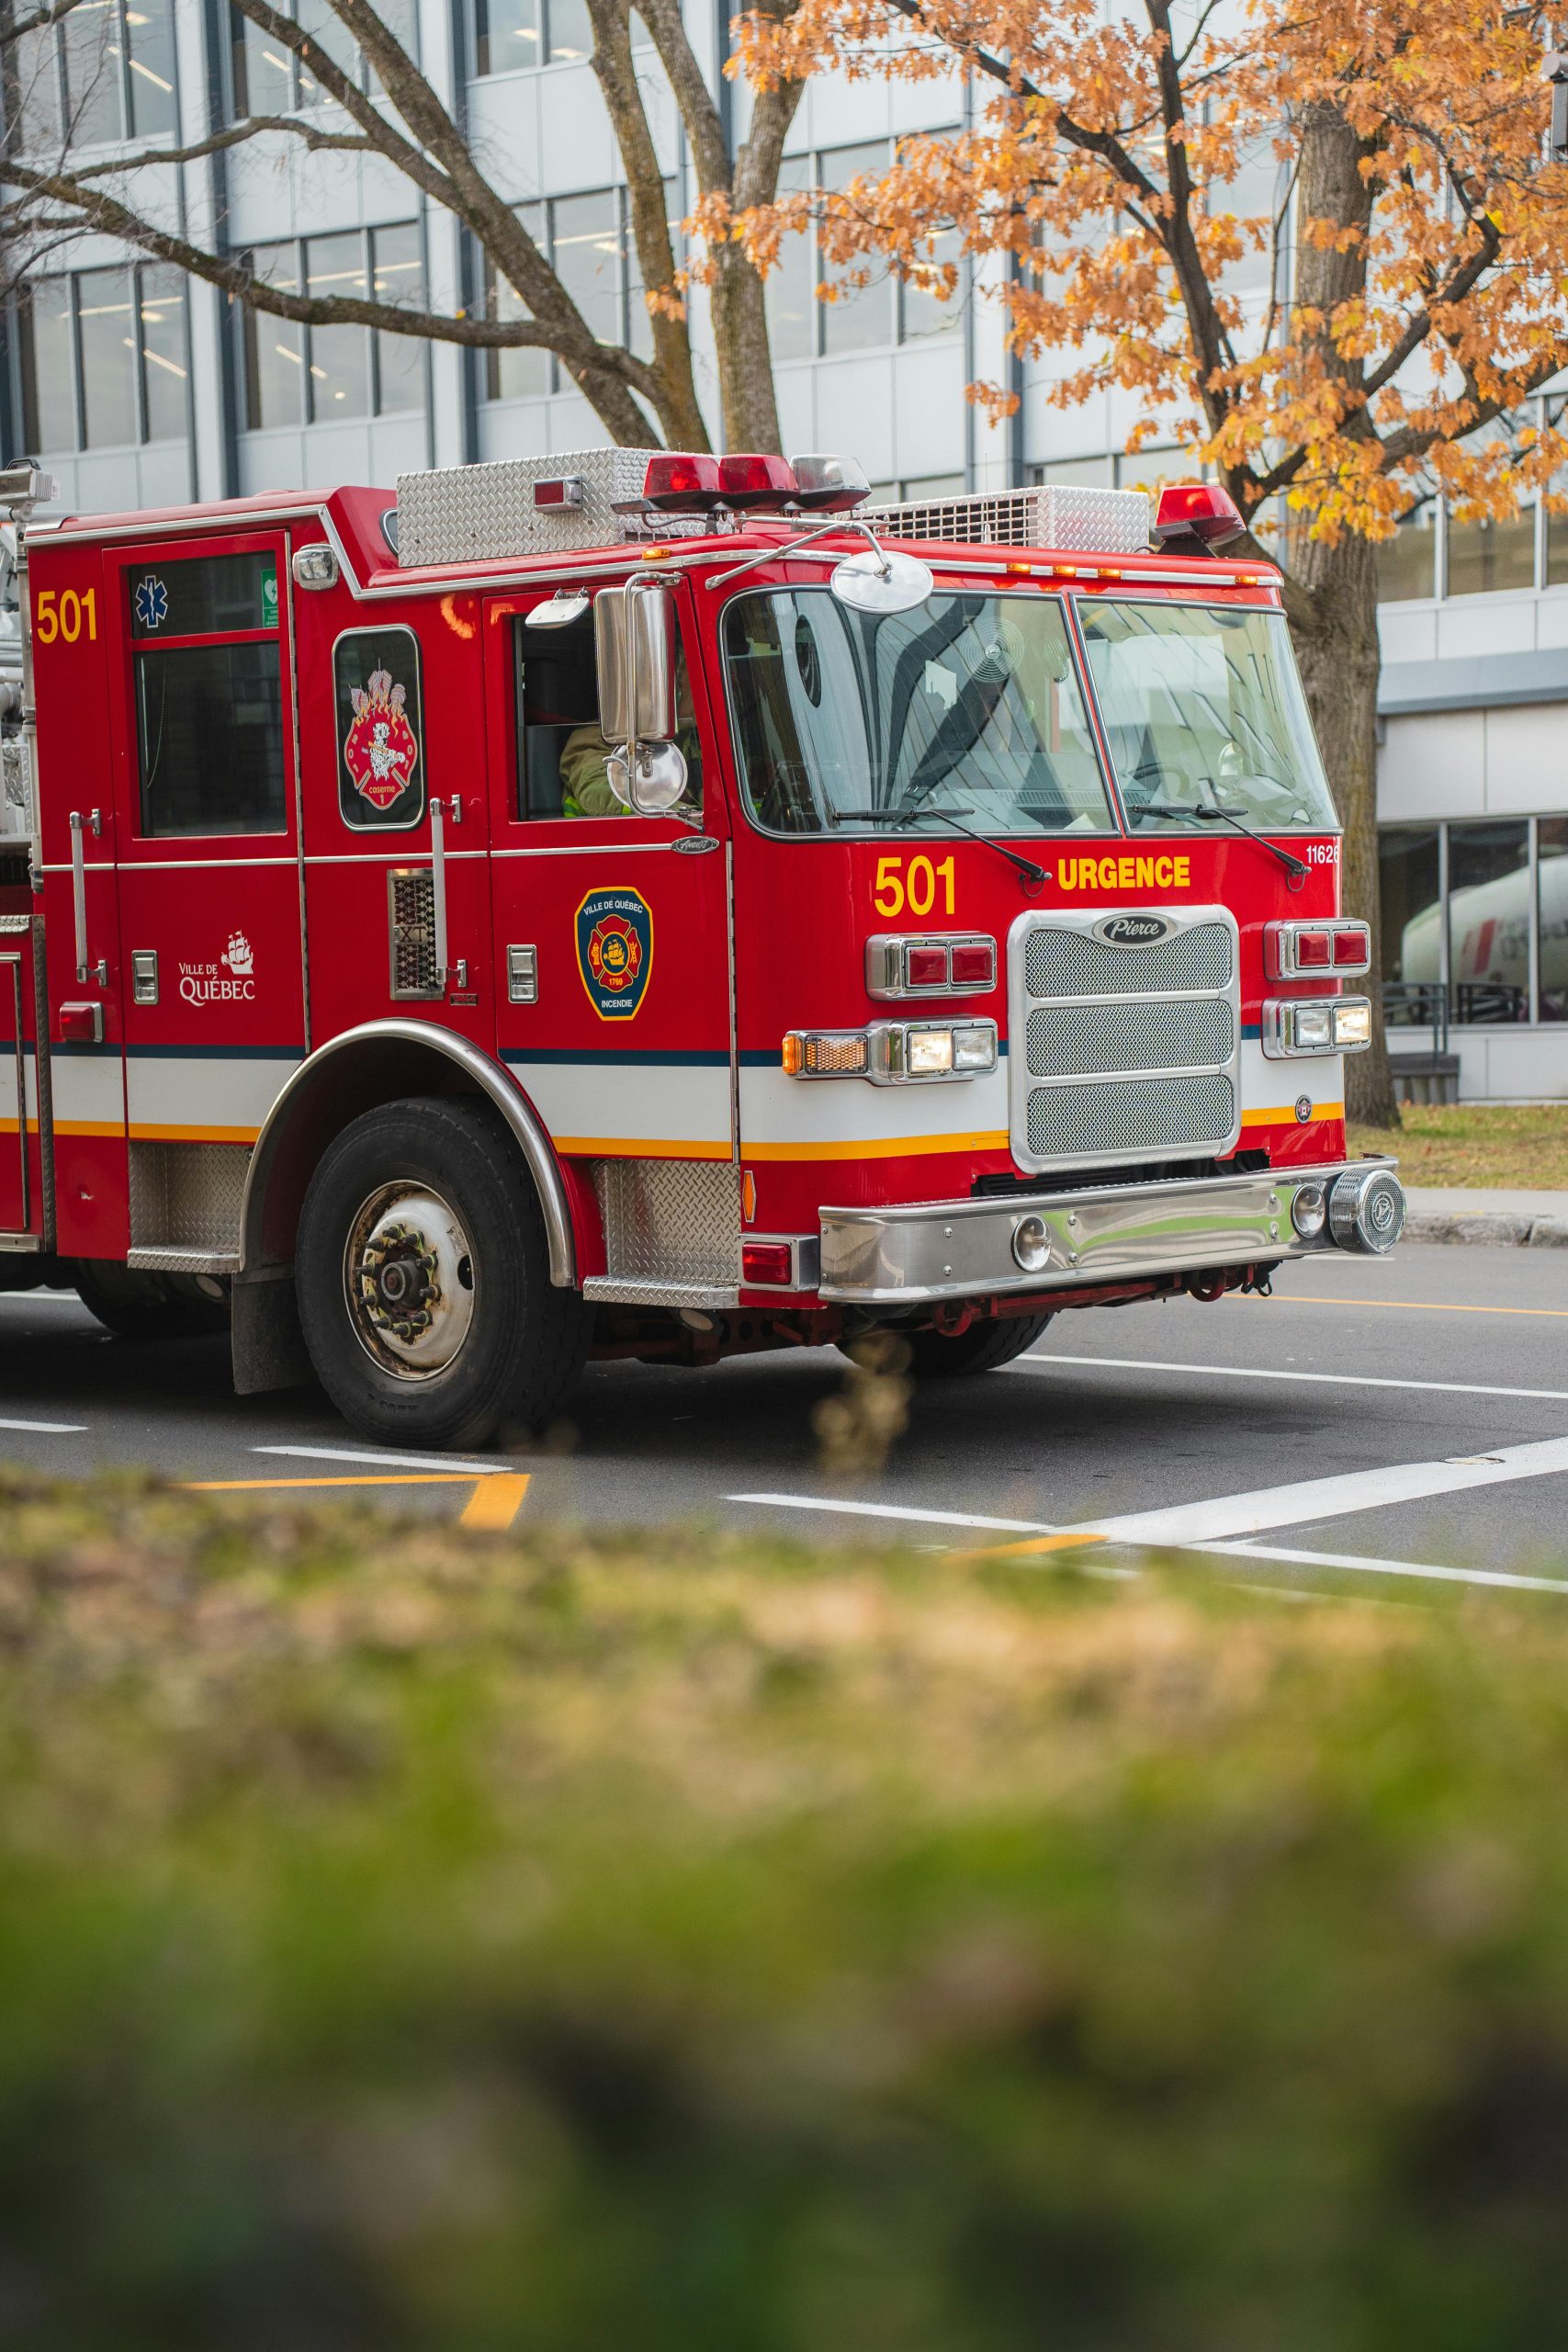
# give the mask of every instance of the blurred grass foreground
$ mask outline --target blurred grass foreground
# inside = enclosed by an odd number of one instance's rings
[[[1540,2352],[1568,2338],[1568,1611],[1551,1597],[1425,1610],[1231,1591],[1191,1565],[1115,1584],[1037,1564],[805,1552],[700,1532],[475,1538],[427,1523],[269,1514],[127,1488],[15,1487],[0,1505],[0,2344],[66,2352]]]

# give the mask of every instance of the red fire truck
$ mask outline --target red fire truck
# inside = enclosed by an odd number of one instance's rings
[[[147,1333],[224,1319],[242,1393],[317,1375],[350,1424],[375,1440],[461,1445],[548,1422],[588,1352],[705,1364],[733,1351],[901,1333],[917,1375],[977,1372],[1017,1354],[1061,1308],[1262,1287],[1280,1261],[1328,1248],[1383,1251],[1399,1235],[1404,1198],[1390,1163],[1346,1160],[1342,1058],[1368,1042],[1367,927],[1338,914],[1339,839],[1269,569],[1235,559],[1235,509],[1202,484],[1143,494],[1054,488],[873,510],[851,461],[616,450],[403,476],[395,495],[359,487],[128,514],[40,519],[51,485],[26,462],[0,475],[20,621],[4,738],[0,844],[0,1279],[72,1283],[111,1328]]]

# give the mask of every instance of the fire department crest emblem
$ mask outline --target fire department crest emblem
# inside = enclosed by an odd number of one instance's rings
[[[596,889],[582,900],[576,916],[576,932],[580,970],[591,1002],[601,1018],[608,1020],[630,1018],[638,1011],[649,979],[653,944],[651,910],[639,892],[632,888]]]
[[[420,748],[406,712],[406,687],[393,681],[389,672],[380,668],[372,672],[366,686],[351,690],[353,718],[343,742],[343,759],[356,790],[378,811],[386,811],[413,783]]]

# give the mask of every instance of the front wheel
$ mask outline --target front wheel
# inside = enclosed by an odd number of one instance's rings
[[[378,1441],[443,1447],[476,1446],[504,1423],[536,1432],[552,1421],[582,1364],[590,1322],[577,1294],[551,1287],[543,1225],[533,1186],[491,1112],[467,1101],[420,1097],[377,1108],[355,1120],[327,1149],[310,1182],[301,1213],[295,1276],[303,1333],[313,1365],[333,1402],[355,1430]]]
[[[1043,1335],[1052,1317],[1044,1315],[1032,1317],[979,1318],[955,1336],[931,1330],[896,1335],[908,1352],[907,1374],[919,1381],[965,1376],[1000,1368],[1028,1350]]]

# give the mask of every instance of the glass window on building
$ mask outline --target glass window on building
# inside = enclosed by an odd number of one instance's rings
[[[371,231],[372,288],[377,301],[422,309],[425,299],[420,233],[418,224],[412,222]],[[424,399],[424,357],[426,347],[423,339],[378,330],[375,338],[378,413],[385,413],[422,409]]]
[[[807,358],[813,355],[816,309],[814,241],[809,231],[800,231],[781,238],[776,264],[763,280],[771,356],[774,362]],[[803,192],[813,184],[809,157],[801,155],[785,158],[779,172],[780,195]]]
[[[1537,1018],[1545,1023],[1568,1021],[1568,818],[1541,818],[1537,824],[1537,899],[1539,934],[1539,992]]]
[[[900,283],[900,339],[908,342],[953,331],[962,321],[962,283],[948,299],[942,295],[941,272],[946,265],[959,266],[962,255],[962,242],[956,231],[945,231],[934,238],[928,257],[912,266]]]
[[[83,272],[77,278],[77,303],[86,447],[92,447],[126,446],[138,441],[136,345],[133,322],[132,277],[126,269]]]
[[[75,449],[78,441],[73,281],[67,275],[37,279],[22,288],[18,308],[24,432],[28,450]]]
[[[1534,587],[1536,520],[1533,499],[1513,516],[1461,518],[1450,502],[1447,520],[1446,541],[1447,594],[1450,596],[1503,590],[1527,590]],[[1472,438],[1470,447],[1517,450],[1519,432],[1537,421],[1533,403]]]
[[[128,76],[132,130],[139,136],[153,136],[177,129],[174,31],[171,7],[146,4],[146,0],[126,0],[125,16],[128,41]]]
[[[547,57],[549,62],[581,62],[592,56],[594,44],[592,25],[585,0],[544,0],[547,40]]]
[[[304,417],[304,329],[298,323],[246,306],[243,311],[246,382],[246,421],[250,430],[300,424]],[[291,243],[254,248],[249,256],[254,277],[282,291],[299,291],[297,247]]]
[[[1544,578],[1546,585],[1559,585],[1568,582],[1568,514],[1554,513],[1548,506],[1545,516],[1545,557]],[[1568,395],[1555,394],[1543,402],[1543,424],[1551,430],[1568,431]],[[1554,494],[1568,495],[1568,474],[1560,473],[1553,478],[1552,488]]]
[[[187,329],[184,277],[173,266],[145,265],[135,270],[106,269],[39,278],[20,292],[16,311],[24,435],[28,447],[39,453],[122,447],[181,437],[186,431]]]
[[[1379,600],[1384,603],[1433,598],[1437,593],[1438,500],[1430,490],[1423,492],[1389,537],[1375,543]]]
[[[136,273],[146,436],[151,441],[176,438],[186,431],[188,418],[187,396],[189,367],[185,289],[181,272],[172,265],[143,265]]]
[[[124,136],[129,126],[122,72],[123,40],[119,0],[80,0],[61,21],[67,139],[73,147],[110,142]]]
[[[1385,829],[1379,837],[1382,968],[1386,1017],[1393,1025],[1430,1025],[1435,1009],[1430,993],[1441,981],[1440,835],[1437,826]]]
[[[230,39],[234,116],[238,119],[301,110],[332,102],[320,79],[294,46],[262,29],[231,7]],[[328,0],[275,0],[279,14],[289,17],[356,89],[375,94],[381,86],[373,70]],[[413,0],[378,0],[378,12],[400,46],[417,64],[417,21]]]
[[[4,86],[6,141],[12,153],[33,155],[59,145],[61,134],[59,51],[56,32],[47,28],[17,36],[0,54],[0,74]]]
[[[316,423],[363,417],[371,412],[369,333],[363,325],[343,323],[310,326],[308,376],[310,414]],[[367,300],[369,290],[363,232],[356,231],[307,241],[305,248],[306,291],[311,297]]]
[[[624,243],[624,266],[626,287],[628,347],[639,357],[652,358],[652,319],[645,297],[642,275],[632,226],[630,191],[625,197],[626,221]],[[676,268],[682,266],[684,255],[681,224],[683,215],[677,181],[666,178],[662,184],[664,216]],[[634,30],[639,19],[633,18]]]
[[[539,0],[476,0],[474,25],[475,71],[480,77],[538,65],[542,61]]]
[[[1520,1023],[1529,1018],[1529,932],[1530,919],[1528,820],[1450,824],[1448,828],[1448,899],[1449,977],[1452,1019],[1461,1024],[1493,1025]]]
[[[552,357],[546,350],[532,347],[491,348],[484,354],[484,395],[491,400],[539,397],[550,390]],[[529,316],[525,304],[487,252],[483,258],[487,315],[504,322]],[[548,255],[547,225],[544,205],[536,203],[516,207],[518,218],[533,240]]]
[[[618,190],[604,191],[556,199],[551,206],[551,256],[556,275],[599,341],[619,343],[622,334],[621,250]]]
[[[894,341],[894,281],[885,263],[875,255],[864,255],[842,264],[819,259],[820,279],[826,288],[839,289],[837,299],[821,303],[821,350],[826,356],[886,345]],[[886,142],[874,141],[824,153],[819,159],[820,183],[825,189],[842,192],[856,177],[886,171],[888,161]]]

